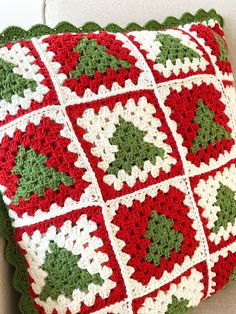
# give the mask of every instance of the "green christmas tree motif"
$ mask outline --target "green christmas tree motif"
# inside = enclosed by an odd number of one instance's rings
[[[219,60],[222,61],[227,61],[228,59],[228,52],[226,44],[222,37],[218,34],[214,32],[214,37],[215,39],[218,43],[220,51]]]
[[[163,149],[155,146],[151,143],[145,142],[144,139],[146,132],[138,129],[134,124],[130,122],[126,122],[123,118],[120,118],[116,130],[113,135],[113,137],[109,139],[110,145],[117,145],[118,151],[115,155],[115,160],[112,162],[107,170],[107,174],[117,175],[120,169],[124,169],[127,173],[131,173],[132,167],[136,165],[140,170],[143,166],[145,161],[149,160],[153,165],[156,164],[156,157],[159,156],[163,158],[165,153]]]
[[[232,191],[229,187],[224,185],[220,182],[220,186],[217,191],[217,195],[216,197],[217,201],[215,203],[216,206],[220,207],[220,211],[218,212],[217,213],[217,221],[216,221],[214,226],[211,230],[211,232],[217,233],[220,229],[221,225],[225,230],[227,228],[228,224],[229,223],[230,223],[234,224],[236,219],[236,193]]]
[[[30,148],[27,149],[22,146],[19,146],[19,150],[16,156],[15,161],[15,165],[11,171],[15,174],[20,175],[18,182],[18,186],[17,190],[15,194],[12,198],[12,202],[17,205],[20,198],[27,200],[34,193],[39,196],[43,196],[46,189],[50,187],[53,191],[57,191],[62,183],[68,186],[72,185],[75,180],[68,175],[64,173],[57,171],[56,169],[47,167],[45,163],[47,159],[47,156],[34,151]]]
[[[148,246],[148,252],[145,258],[148,262],[154,263],[157,267],[160,263],[161,257],[163,256],[167,258],[170,258],[171,251],[174,250],[178,252],[180,251],[182,242],[184,238],[182,233],[178,231],[173,229],[174,221],[166,217],[165,215],[159,214],[155,211],[153,211],[148,223],[147,231],[145,235],[146,238],[150,239],[152,243]]]
[[[79,62],[75,69],[68,74],[72,78],[79,78],[81,74],[85,74],[92,78],[93,78],[95,72],[98,71],[103,74],[105,74],[108,68],[112,68],[116,72],[122,67],[128,69],[130,68],[130,64],[128,61],[122,60],[118,58],[107,52],[107,48],[105,46],[97,44],[96,40],[90,39],[86,37],[82,37],[82,39],[78,43],[74,50],[75,51],[79,52],[80,56],[78,60]]]
[[[102,285],[104,281],[98,273],[91,275],[86,269],[82,269],[78,266],[79,256],[75,256],[71,252],[64,248],[59,248],[55,242],[51,242],[49,246],[49,250],[46,254],[45,262],[42,266],[43,270],[49,274],[46,278],[46,283],[42,291],[39,296],[42,301],[46,301],[49,296],[52,300],[56,300],[61,294],[70,299],[74,290],[77,289],[84,293],[88,292],[88,285],[92,283],[96,285]]]
[[[216,141],[217,140],[221,141],[224,136],[228,141],[231,137],[231,134],[227,131],[226,131],[224,127],[218,123],[214,121],[214,112],[213,112],[209,109],[207,105],[205,105],[202,99],[199,99],[196,110],[196,115],[193,121],[194,123],[198,124],[200,128],[199,129],[196,137],[193,141],[191,149],[190,148],[191,152],[195,153],[199,151],[201,147],[206,148],[207,148],[209,144],[215,145]]]
[[[167,312],[166,310],[165,314],[185,314],[190,308],[189,306],[188,308],[189,301],[183,298],[179,299],[177,297],[173,296],[172,299],[172,304],[171,302],[168,306]]]
[[[186,58],[187,58],[192,62],[194,58],[200,59],[200,55],[194,50],[193,49],[188,47],[181,43],[181,40],[172,36],[168,34],[161,33],[157,33],[156,40],[161,43],[160,52],[155,61],[155,63],[159,63],[164,65],[165,67],[168,60],[172,60],[171,61],[174,66],[179,58],[183,64]]]
[[[236,281],[236,267],[235,267],[230,277],[229,278],[230,281]]]
[[[24,90],[29,89],[35,92],[37,85],[36,81],[35,81],[31,79],[27,79],[13,71],[16,66],[15,65],[0,58],[0,79],[1,77],[0,84],[0,100],[4,100],[11,103],[11,99],[13,95],[17,95],[21,97],[24,97]]]

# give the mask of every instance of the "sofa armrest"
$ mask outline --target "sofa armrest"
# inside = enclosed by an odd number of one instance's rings
[[[18,306],[18,294],[13,288],[13,269],[7,261],[5,255],[6,246],[6,242],[4,239],[0,238],[0,314],[17,314],[19,313]]]

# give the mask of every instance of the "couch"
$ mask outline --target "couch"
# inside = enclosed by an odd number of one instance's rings
[[[24,28],[28,28],[32,25],[38,23],[45,23],[51,26],[55,26],[60,20],[68,20],[76,25],[80,26],[87,21],[95,21],[104,26],[110,22],[114,22],[122,26],[134,20],[140,24],[144,24],[148,19],[154,19],[161,21],[169,15],[180,17],[183,12],[187,11],[194,13],[200,8],[208,9],[214,8],[225,18],[225,30],[232,62],[234,67],[235,78],[236,76],[236,57],[235,53],[236,49],[236,0],[201,0],[197,1],[193,0],[127,0],[69,0],[0,0],[0,30],[2,30],[8,25],[18,25]],[[6,244],[4,240],[0,238],[0,314],[19,314],[17,305],[19,298],[18,293],[14,290],[12,285],[14,268],[8,264],[5,257]],[[236,283],[230,284],[215,296],[206,300],[198,307],[192,311],[192,314],[236,314]]]

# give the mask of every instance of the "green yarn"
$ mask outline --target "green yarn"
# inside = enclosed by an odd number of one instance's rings
[[[180,39],[174,37],[168,34],[157,33],[156,40],[160,42],[161,44],[160,50],[161,50],[155,61],[155,63],[160,63],[166,66],[167,60],[171,60],[172,64],[175,65],[177,60],[180,59],[182,63],[186,60],[184,59],[187,58],[192,62],[194,58],[200,58],[200,56],[197,52],[190,48],[182,44]]]
[[[127,122],[122,118],[120,118],[116,130],[113,135],[113,137],[109,139],[110,144],[118,146],[118,152],[115,153],[115,160],[112,162],[106,172],[109,174],[117,175],[120,169],[124,169],[127,173],[131,173],[133,165],[141,169],[143,166],[145,161],[148,160],[154,165],[156,162],[156,157],[159,156],[162,158],[164,157],[164,150],[155,146],[151,143],[145,142],[144,139],[146,132],[138,129],[132,122]]]
[[[233,271],[230,277],[229,278],[230,281],[236,281],[236,266],[233,270]]]
[[[190,150],[195,153],[199,151],[201,147],[206,148],[207,148],[209,144],[215,145],[216,140],[217,140],[221,141],[224,136],[228,141],[231,137],[231,134],[227,131],[226,131],[224,127],[218,123],[214,121],[214,112],[213,112],[209,109],[207,105],[205,105],[202,99],[199,99],[198,104],[196,110],[196,115],[193,121],[194,123],[198,124],[200,128],[199,129],[197,133],[197,137],[193,140],[193,142],[192,146]]]
[[[14,238],[14,229],[12,226],[12,222],[10,218],[8,213],[8,209],[7,205],[3,202],[3,198],[0,192],[0,221],[1,225],[0,230],[0,236],[7,240],[6,251],[6,258],[9,263],[14,266],[15,270],[13,280],[13,285],[17,291],[21,294],[19,305],[20,312],[24,314],[37,314],[39,313],[35,307],[33,299],[29,292],[30,286],[28,279],[28,272],[25,261],[24,255],[19,251],[19,247],[16,242]]]
[[[148,246],[148,252],[145,258],[148,261],[155,264],[157,267],[160,263],[161,257],[164,256],[169,259],[172,250],[180,251],[182,242],[184,238],[182,233],[172,228],[174,223],[172,219],[167,218],[165,215],[159,214],[155,211],[153,211],[148,223],[147,231],[144,237],[150,239],[152,243]]]
[[[22,198],[26,200],[34,193],[39,196],[43,196],[46,189],[50,187],[53,191],[58,190],[61,183],[63,183],[68,186],[74,184],[74,179],[68,175],[60,172],[52,168],[47,167],[45,163],[48,157],[35,152],[30,148],[26,150],[23,146],[19,146],[19,150],[16,156],[15,166],[13,167],[12,172],[15,174],[20,175],[20,179],[18,181],[18,186],[17,190],[15,194],[12,198],[12,203],[18,204],[19,199]]]
[[[227,61],[228,59],[228,52],[225,42],[221,36],[214,32],[214,35],[215,39],[218,43],[220,50],[219,60],[222,61]]]
[[[11,99],[13,95],[17,95],[21,97],[24,97],[24,90],[29,89],[30,89],[35,92],[37,85],[36,81],[29,79],[27,79],[13,71],[16,66],[15,65],[0,58],[0,100],[4,100],[11,103]]]
[[[108,68],[112,68],[117,73],[120,67],[128,69],[130,68],[130,63],[126,61],[119,59],[111,54],[106,52],[107,48],[97,43],[96,40],[90,39],[85,38],[87,37],[83,37],[78,43],[74,50],[75,51],[79,52],[80,56],[78,60],[79,62],[75,70],[69,72],[69,76],[72,78],[79,78],[81,74],[85,74],[92,78],[94,77],[94,74],[97,70],[103,74],[105,74]]]
[[[189,301],[183,298],[179,299],[175,296],[173,296],[172,299],[172,303],[168,305],[168,308],[165,314],[185,314],[190,308],[188,305]]]
[[[128,31],[148,30],[157,31],[163,29],[181,26],[187,23],[200,22],[207,21],[211,19],[217,20],[222,27],[223,25],[223,18],[213,9],[209,10],[208,12],[200,8],[194,15],[188,12],[184,13],[180,18],[177,18],[170,16],[165,19],[163,23],[153,20],[148,21],[142,26],[137,23],[133,22],[130,23],[124,27],[122,27],[114,23],[111,23],[103,27],[98,24],[94,22],[87,22],[83,25],[81,27],[77,27],[70,23],[65,21],[61,22],[53,28],[50,28],[49,26],[41,24],[37,24],[33,26],[28,30],[25,30],[19,27],[15,26],[10,26],[8,27],[0,33],[0,45],[4,45],[5,43],[18,41],[23,39],[28,40],[34,37],[39,37],[45,35],[64,33],[70,32],[75,33],[85,33],[99,31],[107,31],[115,33],[120,32],[124,33]]]
[[[217,233],[220,229],[221,225],[225,230],[227,228],[228,224],[229,223],[230,223],[234,224],[236,219],[236,193],[234,192],[228,187],[220,183],[220,187],[218,188],[217,193],[215,205],[216,206],[220,207],[221,211],[217,212],[217,216],[218,218],[214,226],[211,230],[211,232]]]
[[[39,296],[42,301],[46,301],[49,296],[51,299],[56,301],[58,297],[62,294],[67,298],[71,298],[74,290],[78,289],[83,292],[88,292],[88,284],[93,283],[96,285],[102,285],[104,281],[99,274],[95,274],[91,275],[86,269],[82,269],[78,266],[79,256],[75,256],[71,252],[64,248],[59,248],[55,242],[50,242],[49,247],[50,251],[46,252],[46,258],[44,263],[41,268],[49,274],[46,278],[46,283],[42,291]]]

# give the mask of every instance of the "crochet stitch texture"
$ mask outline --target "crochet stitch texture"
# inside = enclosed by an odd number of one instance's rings
[[[236,280],[236,105],[232,71],[219,16],[211,12],[202,19],[193,18],[177,25],[175,19],[169,28],[157,27],[153,30],[133,29],[114,33],[109,30],[86,32],[74,28],[63,32],[41,27],[32,39],[32,31],[18,31],[13,37],[8,30],[1,35],[0,60],[0,187],[5,205],[1,201],[0,220],[1,233],[9,240],[8,258],[16,266],[15,283],[22,294],[20,309],[23,314],[75,314],[79,313],[116,314],[183,314],[202,300],[214,294],[231,280]]]

